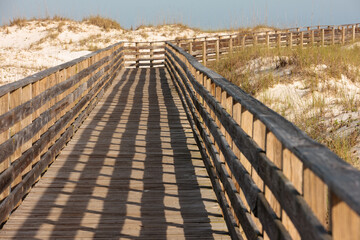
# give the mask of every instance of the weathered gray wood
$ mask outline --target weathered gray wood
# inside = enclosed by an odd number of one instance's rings
[[[25,118],[31,114],[42,106],[47,102],[66,91],[67,90],[80,80],[88,76],[110,59],[114,56],[109,56],[102,59],[88,68],[81,71],[75,75],[60,83],[50,88],[38,95],[32,99],[11,110],[0,116],[0,133],[6,130],[17,122],[18,122]]]
[[[204,142],[202,141],[200,136],[196,129],[196,125],[200,124],[197,117],[194,118],[195,113],[194,112],[194,107],[190,105],[190,107],[186,102],[188,101],[188,97],[181,94],[180,85],[181,83],[177,81],[176,87],[185,110],[187,115],[188,121],[189,121],[193,131],[195,139],[199,147],[203,160],[212,183],[213,189],[216,195],[223,212],[225,220],[231,235],[232,239],[243,239],[233,216],[227,203],[226,198],[221,188],[216,172],[211,163],[205,149]],[[173,78],[177,78],[172,67],[173,66],[166,65]],[[243,215],[247,214],[243,211],[244,207],[241,212]],[[251,228],[247,231],[253,231],[253,228]],[[261,239],[259,238],[255,238],[253,237],[249,239]],[[259,236],[254,234],[251,236]],[[202,127],[198,130],[203,130]]]
[[[69,127],[65,132],[47,152],[21,182],[0,205],[0,222],[3,222],[15,206],[15,205],[27,192],[31,187],[35,181],[51,162],[51,161],[60,151],[73,134],[79,127],[83,120],[96,104],[98,100],[102,95],[104,91],[100,91],[94,99],[93,95],[101,88],[107,88],[109,83],[115,78],[115,74],[106,84],[108,77],[105,77],[84,96],[75,106],[75,107],[68,112],[39,139],[33,147],[23,154],[13,165],[0,175],[1,190],[4,186],[8,185],[12,178],[29,164],[30,164],[33,158],[38,155],[51,139],[56,136],[61,129],[68,124],[70,120],[74,118],[85,105],[88,104],[86,108],[73,124],[73,127]],[[115,68],[121,65],[121,60],[115,67]]]
[[[215,84],[225,90],[234,100],[238,102],[247,109],[258,119],[265,124],[268,129],[280,140],[283,145],[291,151],[312,171],[319,177],[343,200],[360,215],[360,191],[352,191],[356,189],[360,180],[360,174],[356,169],[341,159],[324,146],[316,142],[310,138],[302,131],[294,125],[272,110],[268,108],[263,104],[246,93],[238,87],[228,81],[218,74],[202,66],[197,60],[187,53],[173,44],[169,43],[170,46],[187,58],[193,67],[208,77],[212,79]]]
[[[206,239],[215,238],[230,239],[224,222],[199,152],[196,143],[192,138],[192,134],[180,101],[165,70],[132,69],[123,77],[106,92],[95,109],[63,150],[42,178],[35,186],[19,208],[13,213],[0,234],[4,238],[18,237],[33,238],[52,238],[56,237],[83,238],[117,238],[132,236],[140,239],[147,238],[163,239],[192,238]],[[84,163],[87,167],[79,172],[77,166]],[[81,175],[80,179],[75,180],[73,173]],[[93,204],[94,200],[103,202],[103,204]],[[82,229],[92,229],[91,232],[83,232]],[[122,140],[118,139],[119,133],[123,135]],[[94,214],[102,218],[97,220]],[[71,195],[63,194],[70,191]],[[104,126],[103,131],[97,131]],[[54,228],[49,228],[49,222]],[[99,224],[93,225],[98,220]],[[94,137],[96,142],[94,147]]]
[[[309,238],[328,239],[329,235],[302,198],[297,197],[299,196],[296,190],[283,175],[263,153],[261,149],[257,145],[238,125],[212,96],[209,92],[198,83],[194,79],[190,72],[182,61],[169,49],[170,54],[184,70],[186,73],[188,78],[193,85],[194,89],[200,94],[216,114],[222,123],[222,124],[232,137],[234,142],[252,164],[254,168],[274,194],[277,199],[285,210],[299,231],[302,237]],[[213,135],[216,134],[216,125],[211,128],[211,122],[207,122],[209,128]],[[250,207],[254,208],[253,201],[249,200]],[[206,114],[200,116],[202,116],[206,122]],[[236,176],[240,173],[232,172]],[[193,99],[194,104],[196,105],[196,99]],[[218,144],[226,150],[224,145],[222,146],[218,143]],[[223,155],[227,153],[227,151],[223,151]],[[250,196],[245,194],[248,199]],[[237,182],[240,184],[243,182],[239,181]],[[231,168],[232,165],[228,163]]]
[[[57,103],[49,109],[42,113],[39,118],[35,119],[31,124],[24,128],[9,139],[0,145],[0,163],[1,163],[14,153],[22,144],[28,141],[46,125],[51,119],[55,117],[58,112],[61,111],[68,105],[77,98],[96,81],[113,65],[109,64],[98,72],[85,83],[79,86],[73,93],[68,95],[68,96]]]
[[[240,162],[236,157],[227,143],[225,138],[217,127],[216,123],[211,118],[202,105],[200,104],[186,81],[186,77],[177,69],[179,75],[181,76],[183,83],[187,88],[183,90],[183,94],[187,92],[192,100],[192,104],[188,99],[188,105],[194,105],[202,118],[205,124],[209,129],[225,157],[226,162],[231,169],[234,177],[236,178],[237,182],[241,187],[245,193],[248,203],[251,207],[253,212],[257,212],[256,209],[258,208],[256,204],[263,204],[263,201],[258,201],[257,197],[260,191],[250,176]],[[272,219],[272,224],[270,223],[271,227],[276,227],[268,234],[275,234],[270,237],[280,236],[281,239],[290,239],[290,236],[282,225],[280,221]],[[219,176],[222,180],[224,185],[228,192],[229,197],[232,197],[233,189],[236,189],[228,185],[230,181],[227,181],[226,170],[222,168],[220,160],[218,160],[216,165],[218,173],[223,173]],[[269,225],[269,216],[276,216],[273,212],[270,207],[264,205],[260,207],[270,212],[261,215],[263,216],[267,216],[267,221],[262,221],[263,224]],[[209,149],[210,154],[215,154],[212,156],[213,160],[217,159],[214,150]],[[170,59],[172,65],[175,65],[172,59]],[[197,119],[195,115],[192,118]],[[235,209],[239,211],[241,209],[237,208]],[[179,64],[180,59],[177,59]]]
[[[210,154],[210,157],[217,162],[216,172],[214,168],[212,171],[208,170],[210,176],[213,180],[213,186],[216,193],[223,194],[222,189],[217,180],[219,178],[227,189],[227,194],[231,199],[232,205],[239,220],[241,220],[242,226],[249,240],[250,239],[260,239],[260,233],[257,229],[245,207],[238,195],[235,187],[228,178],[223,169],[222,170],[222,174],[219,175],[219,167],[223,167],[220,162],[218,154],[214,146],[211,142],[210,137],[205,130],[196,113],[195,112],[195,107],[191,104],[183,83],[179,80],[175,74],[174,66],[170,63],[167,62],[167,67],[172,74],[173,79],[177,84],[177,89],[180,96],[186,109],[192,113],[188,118],[192,125],[194,134],[198,140],[201,147],[203,159],[207,168],[211,168],[213,166],[210,162],[209,157],[205,150],[206,148]],[[232,215],[229,211],[228,203],[225,198],[218,196],[218,199],[221,204],[226,220],[229,229],[233,238],[241,238],[240,234],[237,232]]]

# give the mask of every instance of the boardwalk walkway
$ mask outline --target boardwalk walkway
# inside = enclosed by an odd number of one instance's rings
[[[215,238],[228,239],[227,229],[196,144],[179,97],[168,74],[164,68],[156,69],[126,69],[113,84],[73,138],[64,149],[42,178],[31,191],[0,232],[0,239],[18,238],[23,239],[71,238],[136,239],[211,239]]]

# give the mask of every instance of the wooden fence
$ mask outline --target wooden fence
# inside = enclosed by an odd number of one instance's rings
[[[22,199],[30,190],[33,185],[52,162],[72,136],[96,104],[115,77],[119,69],[123,67],[123,43],[119,43],[72,61],[46,70],[16,82],[0,87],[0,214],[0,223],[5,221],[13,209],[21,203]]]
[[[164,67],[165,53],[165,41],[156,41],[154,42],[138,42],[130,43],[132,42],[125,43],[125,53],[124,51],[125,66],[129,68],[136,67],[136,68],[143,67]]]
[[[205,65],[209,61],[218,60],[230,53],[245,47],[256,46],[264,46],[269,48],[282,47],[292,47],[299,46],[303,47],[312,46],[320,46],[349,43],[360,38],[360,24],[348,24],[350,25],[330,26],[320,26],[297,28],[293,28],[280,30],[263,32],[245,32],[233,34],[218,36],[184,39],[179,39],[171,41],[185,50]],[[142,42],[126,43],[125,61],[127,67],[163,67],[165,58],[165,41],[158,41],[154,42]]]
[[[216,73],[206,68],[187,52],[169,41],[166,45],[166,59],[165,64],[176,84],[199,146],[216,194],[233,239],[301,239],[360,239],[360,172],[341,159],[324,146],[311,139],[294,125]]]
[[[313,46],[321,46],[337,44],[345,44],[354,41],[360,37],[360,24],[350,24],[352,25],[329,26],[322,26],[298,28],[293,28],[280,30],[261,32],[246,32],[222,36],[208,37],[188,39],[183,39],[175,40],[176,44],[198,59],[205,67],[207,62],[217,60],[225,55],[239,49],[251,46],[264,46],[269,48],[282,47],[293,47],[298,46],[302,47]]]

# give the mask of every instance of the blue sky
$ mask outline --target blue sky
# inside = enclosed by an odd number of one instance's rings
[[[360,0],[249,0],[136,0],[41,0],[0,0],[0,25],[8,23],[10,19],[17,17],[27,17],[25,18],[52,16],[56,14],[78,20],[80,20],[84,17],[98,14],[115,19],[125,28],[135,27],[141,24],[156,24],[177,22],[181,22],[191,26],[206,29],[229,28],[252,26],[259,24],[266,24],[281,27],[292,27],[299,26],[356,23],[360,22]]]

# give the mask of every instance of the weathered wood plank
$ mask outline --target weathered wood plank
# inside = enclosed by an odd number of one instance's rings
[[[100,101],[82,126],[83,117],[90,113],[86,110],[76,121],[74,127],[69,127],[51,149],[44,155],[36,166],[38,173],[50,160],[77,128],[81,125],[82,131],[77,131],[74,137],[30,193],[23,203],[13,214],[0,233],[2,237],[25,237],[29,238],[56,237],[84,238],[138,236],[135,238],[196,238],[203,239],[216,238],[229,239],[228,232],[200,154],[195,141],[189,135],[190,124],[182,119],[185,113],[173,86],[169,80],[168,74],[163,69],[153,70],[126,70],[126,74],[109,87],[102,98],[94,98],[94,102]],[[125,141],[104,137],[103,133],[109,134],[118,132],[119,129]],[[88,146],[94,150],[85,150],[89,139],[98,136],[93,145]],[[26,183],[18,191],[27,187],[31,174],[27,174]],[[109,157],[112,155],[117,156],[125,150],[128,156],[121,157]],[[93,229],[91,234],[87,234],[86,229]],[[125,109],[129,109],[128,114],[124,114]],[[140,128],[145,131],[139,134]],[[61,231],[67,232],[61,236]],[[99,133],[98,128],[104,130]],[[163,140],[162,136],[169,136]],[[223,194],[219,190],[216,194]],[[14,198],[22,194],[18,193]]]
[[[192,98],[192,103],[188,102],[188,106],[193,104],[198,111],[204,122],[213,136],[226,161],[238,183],[241,187],[245,194],[246,199],[252,210],[256,209],[256,203],[262,204],[262,201],[257,202],[257,195],[260,191],[252,180],[249,174],[230,149],[230,148],[221,132],[215,123],[209,116],[204,107],[198,102],[196,97],[194,94],[190,94],[191,100]],[[268,233],[275,233],[285,239],[290,238],[286,232],[282,232],[284,228],[279,228],[281,225],[281,223],[273,224],[268,222],[267,226],[272,225],[270,226],[277,227]],[[186,91],[190,93],[190,87],[186,80],[185,76],[181,73],[179,74],[183,80],[183,84],[186,86],[186,90],[182,90],[184,95]],[[271,210],[270,208],[263,206],[262,209]],[[232,192],[233,190],[226,189],[226,185],[224,185],[225,190]],[[273,211],[267,215],[268,216],[273,216]],[[222,172],[218,168],[218,172]],[[268,221],[272,218],[267,218]],[[260,220],[265,220],[264,218]],[[173,61],[172,59],[169,61]],[[226,172],[228,171],[222,170]]]
[[[285,148],[289,149],[312,171],[331,189],[346,202],[359,214],[360,212],[360,192],[351,190],[357,188],[357,182],[360,182],[360,176],[359,172],[341,159],[325,147],[313,141],[303,132],[282,117],[271,110],[261,103],[244,92],[239,88],[228,81],[218,74],[204,67],[194,58],[173,44],[168,43],[170,47],[187,58],[191,64],[196,69],[213,79],[214,83],[224,89],[233,97],[234,101],[238,102],[252,113],[255,117],[263,122],[266,126],[279,140],[283,144]],[[167,46],[166,50],[172,52]]]
[[[314,237],[327,239],[329,236],[323,228],[319,227],[319,223],[318,221],[309,210],[303,199],[297,197],[292,186],[287,184],[287,182],[282,173],[274,168],[274,164],[269,161],[254,143],[228,115],[212,98],[209,94],[200,87],[197,82],[193,80],[191,75],[187,74],[188,79],[190,79],[194,87],[204,98],[215,112],[222,123],[222,125],[226,127],[237,145],[252,163],[254,167],[267,185],[284,208],[291,217],[291,219],[304,237]],[[186,68],[183,63],[176,57],[174,53],[169,50],[169,56],[172,55],[184,70]],[[292,210],[297,209],[296,216]],[[212,75],[218,75],[210,71]],[[302,217],[298,217],[300,213]],[[307,230],[311,227],[311,231]]]

